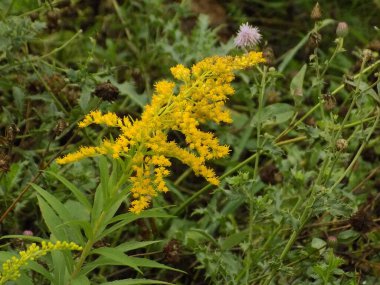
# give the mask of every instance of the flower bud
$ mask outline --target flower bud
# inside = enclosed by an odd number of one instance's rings
[[[313,8],[311,12],[311,15],[310,16],[312,20],[317,21],[321,19],[322,18],[322,14],[320,6],[318,2],[317,2]]]
[[[366,61],[370,60],[372,56],[372,51],[369,49],[364,49],[362,53],[363,56],[363,60]]]
[[[346,148],[347,150],[348,144],[347,140],[346,140],[342,138],[340,140],[339,138],[336,142],[336,147],[338,151],[344,151]]]
[[[339,22],[337,26],[336,33],[336,34],[338,37],[342,37],[342,38],[346,36],[348,33],[348,26],[346,22]]]
[[[313,32],[312,34],[311,32],[307,45],[311,50],[313,50],[318,47],[320,43],[322,40],[322,36],[321,34],[317,32]]]
[[[336,236],[328,236],[327,241],[327,245],[332,248],[335,248],[337,244],[338,241]]]
[[[264,57],[266,61],[265,62],[266,65],[273,66],[275,61],[275,58],[273,49],[270,47],[266,47],[265,49],[264,47],[263,53],[263,57]]]
[[[30,230],[24,230],[22,234],[28,236],[32,236],[35,234]]]
[[[324,102],[324,106],[327,111],[330,111],[336,107],[336,101],[335,97],[330,94],[327,94],[323,95]]]

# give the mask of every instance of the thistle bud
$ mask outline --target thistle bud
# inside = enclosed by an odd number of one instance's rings
[[[0,173],[3,172],[8,172],[10,168],[10,157],[7,155],[3,153],[0,153]]]
[[[273,49],[271,47],[267,47],[265,48],[264,48],[263,52],[263,56],[265,59],[266,60],[265,63],[270,66],[273,66],[275,61],[275,58]]]
[[[322,14],[320,6],[318,2],[317,2],[313,8],[311,12],[311,15],[310,16],[312,20],[317,21],[321,19],[322,18]]]
[[[322,37],[320,33],[316,32],[312,32],[310,36],[307,45],[311,50],[313,50],[318,47],[321,41],[322,41]]]
[[[119,95],[120,92],[118,88],[115,86],[108,80],[107,82],[101,83],[96,86],[95,90],[92,94],[95,96],[100,98],[106,101],[113,101],[117,99]]]
[[[324,106],[327,111],[330,111],[336,107],[336,101],[335,97],[328,93],[323,95],[324,102]]]
[[[30,230],[24,230],[22,234],[28,236],[32,236],[35,234]]]
[[[372,55],[372,51],[369,49],[364,49],[362,53],[363,59],[365,61],[367,61],[371,59]]]
[[[345,37],[348,33],[348,26],[346,22],[339,22],[337,26],[336,33],[337,36],[342,38]]]
[[[340,140],[339,138],[336,142],[336,147],[338,151],[344,151],[346,148],[347,150],[348,144],[347,140],[346,140],[342,138]]]
[[[327,243],[329,247],[334,248],[336,247],[338,241],[336,236],[328,236],[327,241]]]

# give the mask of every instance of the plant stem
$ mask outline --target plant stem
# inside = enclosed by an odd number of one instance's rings
[[[331,191],[333,191],[336,187],[344,178],[352,169],[357,161],[368,142],[372,134],[376,128],[377,124],[379,120],[380,112],[379,113],[380,110],[378,108],[378,114],[374,123],[371,129],[366,138],[360,147],[355,156],[348,167],[347,168],[337,181],[334,184],[331,188]]]
[[[81,269],[86,259],[90,253],[92,248],[94,244],[97,240],[98,233],[97,232],[106,214],[105,210],[104,212],[103,210],[99,217],[96,221],[94,226],[93,229],[91,238],[89,238],[85,246],[84,247],[78,262],[76,264],[73,272],[71,276],[72,280],[76,278],[80,272]]]

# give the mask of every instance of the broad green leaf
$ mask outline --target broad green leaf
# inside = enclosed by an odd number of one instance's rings
[[[126,94],[133,102],[139,106],[139,107],[144,108],[147,102],[147,98],[146,94],[139,94],[137,93],[134,85],[129,82],[125,81],[123,84],[119,84],[115,85],[118,86],[121,91],[122,94]]]
[[[75,213],[75,218],[77,218],[79,220],[89,221],[90,219],[90,215],[89,217],[90,212],[79,202],[75,200],[68,200],[64,203],[64,207],[71,213]]]
[[[291,82],[290,85],[290,91],[291,95],[296,97],[299,96],[303,97],[303,84],[305,75],[307,68],[307,64],[304,64],[302,67],[294,77]]]
[[[294,113],[294,107],[291,105],[284,103],[274,103],[276,104],[269,105],[263,108],[263,110],[260,117],[257,114],[253,117],[251,122],[251,126],[256,126],[260,122],[263,126],[276,125],[283,123],[284,123],[292,118]]]
[[[168,283],[163,281],[144,279],[123,279],[125,280],[120,280],[102,283],[100,284],[103,285],[130,285],[155,284],[162,284],[171,285],[174,283]]]
[[[323,248],[326,244],[327,243],[323,240],[319,238],[313,238],[312,240],[311,247],[315,249],[319,249]]]
[[[91,204],[88,200],[86,196],[83,194],[81,190],[80,190],[73,184],[65,178],[62,176],[58,174],[51,171],[44,171],[48,174],[55,177],[56,178],[66,186],[73,194],[76,198],[82,205],[86,207],[87,211],[91,209]]]

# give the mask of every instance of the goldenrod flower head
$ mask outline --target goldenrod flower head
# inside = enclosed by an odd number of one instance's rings
[[[79,127],[86,127],[91,124],[101,124],[111,127],[119,127],[121,134],[115,141],[104,140],[99,146],[91,147],[83,147],[78,151],[56,160],[59,164],[63,164],[98,155],[107,155],[113,158],[124,157],[131,160],[132,175],[130,179],[132,186],[131,190],[134,200],[131,204],[130,212],[138,213],[149,206],[150,200],[160,192],[169,191],[164,180],[170,173],[168,169],[171,165],[169,158],[175,158],[192,168],[196,175],[202,176],[211,184],[218,185],[219,181],[213,170],[205,166],[208,160],[224,157],[229,154],[229,147],[220,144],[214,134],[206,132],[200,130],[200,124],[210,121],[217,123],[223,122],[228,123],[232,122],[229,111],[225,107],[225,101],[235,92],[230,84],[234,77],[234,71],[244,69],[265,61],[261,52],[252,52],[239,56],[215,56],[204,59],[196,64],[190,69],[180,65],[171,68],[172,74],[180,83],[164,80],[155,84],[155,91],[153,95],[151,104],[146,106],[140,120],[133,121],[128,118],[120,118],[113,113],[103,114],[99,111],[94,111],[89,114],[79,123]],[[168,140],[167,133],[172,130],[180,132],[185,136],[186,148],[181,148],[173,141]]]
[[[19,257],[14,256],[6,261],[2,265],[2,271],[0,274],[0,284],[4,284],[10,280],[17,280],[20,276],[20,271],[21,267],[27,264],[29,260],[34,260],[45,255],[49,252],[56,250],[82,250],[82,247],[72,242],[69,243],[65,241],[63,242],[59,241],[55,243],[42,241],[41,246],[39,246],[33,242],[25,251],[19,251]]]

